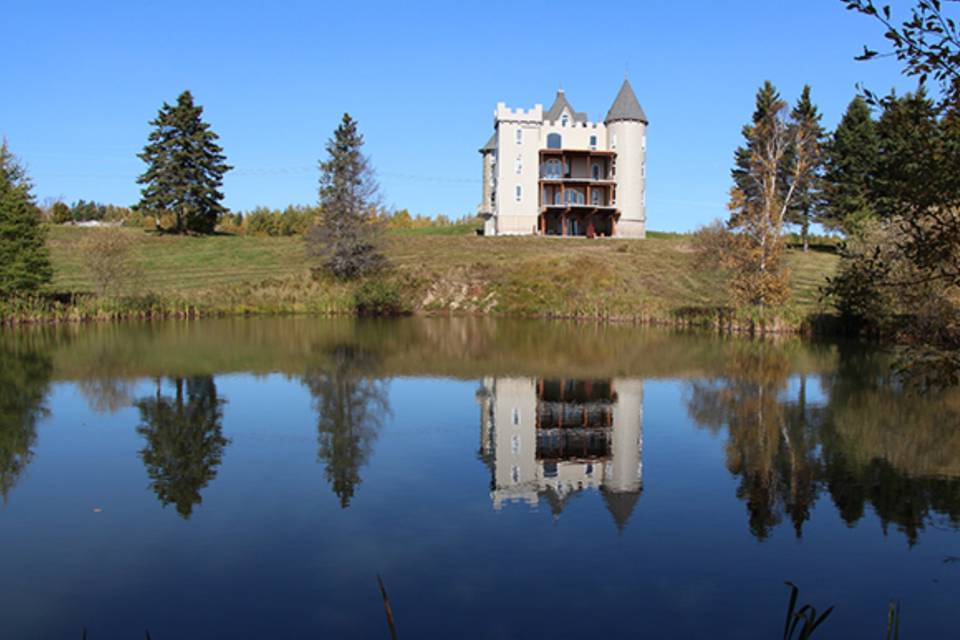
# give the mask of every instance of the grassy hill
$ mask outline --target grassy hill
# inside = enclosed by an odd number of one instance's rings
[[[680,312],[725,306],[726,290],[717,275],[695,270],[688,236],[653,233],[646,241],[543,238],[488,238],[472,235],[468,227],[434,234],[425,230],[392,232],[386,239],[384,249],[393,267],[386,279],[410,310],[420,312],[470,312],[522,315],[665,319]],[[301,239],[226,235],[206,237],[165,236],[127,228],[134,243],[134,253],[143,273],[135,292],[153,294],[153,303],[200,313],[261,312],[352,312],[355,286],[311,279]],[[793,303],[784,315],[796,319],[818,311],[818,289],[835,268],[836,257],[830,253],[790,251],[789,261],[793,277]],[[56,273],[53,289],[62,292],[88,292],[92,288],[77,250],[78,241],[91,230],[69,227],[54,227],[48,237]]]

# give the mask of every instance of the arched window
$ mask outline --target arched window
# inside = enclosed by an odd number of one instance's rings
[[[566,127],[569,119],[567,114],[565,113],[564,113],[561,118],[561,125],[562,127]]]
[[[547,137],[547,149],[558,149],[562,148],[562,138],[560,134],[556,133],[550,133]]]

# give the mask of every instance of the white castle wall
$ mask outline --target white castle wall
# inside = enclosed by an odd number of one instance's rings
[[[608,135],[611,140],[616,136],[616,147],[611,149],[617,152],[616,164],[617,204],[621,214],[617,227],[617,236],[629,238],[645,238],[646,216],[645,190],[646,142],[646,124],[633,121],[616,121],[608,125]]]
[[[539,104],[528,110],[507,108],[504,103],[498,103],[495,115],[497,132],[496,195],[495,223],[497,235],[528,235],[536,232],[539,211],[538,194],[539,168],[539,150],[541,146],[541,131],[544,108]],[[521,189],[519,202],[516,195],[518,185]],[[521,134],[519,143],[516,135],[519,130]],[[520,173],[516,173],[519,161]]]

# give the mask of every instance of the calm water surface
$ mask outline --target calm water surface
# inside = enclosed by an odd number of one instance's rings
[[[801,586],[801,601],[837,608],[817,638],[883,637],[887,601],[901,600],[904,638],[957,637],[960,608],[960,393],[917,395],[898,388],[885,355],[850,345],[774,344],[592,325],[450,320],[357,321],[288,319],[71,327],[0,333],[0,603],[0,638],[61,638],[138,638],[147,627],[154,638],[389,638],[376,576],[384,576],[401,638],[585,638],[780,638],[789,579]]]

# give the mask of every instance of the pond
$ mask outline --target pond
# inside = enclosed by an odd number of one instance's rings
[[[835,610],[815,638],[883,637],[889,601],[901,602],[903,638],[949,637],[960,622],[960,393],[918,393],[897,384],[888,355],[853,344],[752,341],[611,325],[478,319],[331,320],[299,318],[222,320],[35,328],[0,332],[0,551],[2,555],[0,637],[21,638],[141,638],[146,628],[153,638],[390,638],[377,576],[383,579],[400,638],[532,638],[536,637],[781,638],[790,580],[800,586],[800,602]]]

